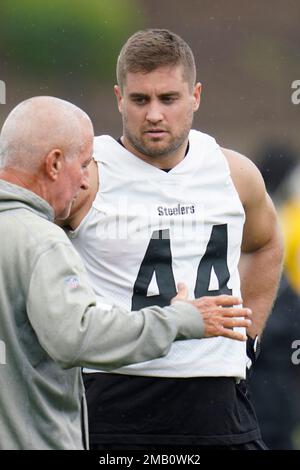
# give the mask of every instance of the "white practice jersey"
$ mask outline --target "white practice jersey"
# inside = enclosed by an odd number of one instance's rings
[[[231,294],[240,297],[240,284],[238,268],[243,227],[245,217],[243,208],[231,178],[228,164],[224,155],[215,140],[206,134],[193,130],[189,134],[189,149],[184,159],[168,173],[137,158],[110,136],[100,136],[95,139],[94,157],[98,164],[99,176],[99,190],[90,211],[76,230],[68,234],[83,259],[99,302],[109,304],[113,303],[131,310],[138,310],[147,305],[167,305],[176,294],[176,284],[183,281],[189,288],[189,299],[208,295]],[[166,357],[120,368],[112,372],[125,374],[164,377],[185,377],[222,376],[245,378],[246,350],[245,343],[220,337],[197,340],[175,341]]]

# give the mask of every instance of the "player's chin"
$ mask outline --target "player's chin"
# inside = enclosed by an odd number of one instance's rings
[[[167,142],[169,142],[169,134],[167,133],[162,133],[159,135],[147,134],[146,137],[146,141],[150,143],[166,145]]]
[[[169,142],[165,139],[156,138],[152,138],[144,142],[144,148],[148,150],[150,154],[153,153],[157,153],[157,155],[164,154],[164,152],[168,150],[169,146]]]

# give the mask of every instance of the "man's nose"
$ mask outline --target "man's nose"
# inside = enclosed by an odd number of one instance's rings
[[[150,122],[155,123],[156,123],[162,120],[163,119],[163,115],[162,111],[161,106],[159,103],[155,102],[151,103],[150,103],[147,109],[146,119]]]

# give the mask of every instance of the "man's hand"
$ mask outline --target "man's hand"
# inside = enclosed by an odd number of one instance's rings
[[[190,303],[198,309],[202,316],[204,324],[204,337],[210,337],[221,336],[241,341],[246,341],[247,336],[234,330],[231,328],[240,327],[248,328],[252,323],[250,319],[252,312],[249,308],[234,307],[232,306],[242,304],[242,299],[228,295],[211,296],[203,297],[193,300],[188,300],[188,291],[185,284],[179,283],[177,296],[172,299],[171,303],[178,301],[185,301]]]

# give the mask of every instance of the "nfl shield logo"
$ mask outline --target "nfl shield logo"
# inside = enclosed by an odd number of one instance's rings
[[[70,289],[76,289],[79,285],[79,280],[77,276],[69,276],[69,277],[65,279],[65,282]]]

